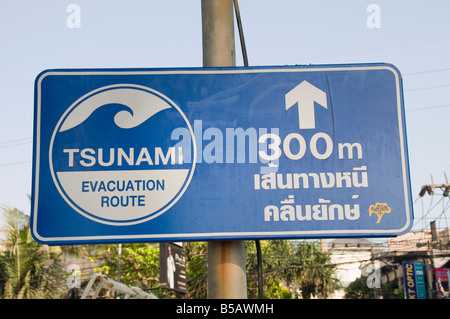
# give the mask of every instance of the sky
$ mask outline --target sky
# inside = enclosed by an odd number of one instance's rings
[[[253,66],[312,64],[336,64],[386,62],[395,65],[402,73],[412,196],[415,218],[414,231],[429,228],[429,222],[436,219],[438,227],[449,227],[447,221],[449,201],[438,189],[435,196],[418,197],[422,185],[431,184],[433,179],[435,184],[446,183],[444,172],[450,173],[450,147],[448,141],[450,130],[450,18],[450,1],[394,0],[311,0],[240,0],[239,4],[249,62]],[[84,0],[0,0],[0,173],[0,205],[17,208],[29,215],[32,173],[32,153],[34,80],[42,70],[55,68],[129,68],[202,67],[201,0],[132,0],[126,1]],[[236,65],[243,66],[238,33],[236,28]]]

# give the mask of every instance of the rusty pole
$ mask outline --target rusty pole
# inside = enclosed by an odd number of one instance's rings
[[[208,242],[208,299],[247,299],[247,293],[245,253],[245,241],[212,241]],[[233,9],[233,0],[202,0],[201,4],[202,16],[203,65],[205,67],[224,67],[236,65],[235,50]]]

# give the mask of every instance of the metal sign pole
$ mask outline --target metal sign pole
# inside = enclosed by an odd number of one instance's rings
[[[245,252],[245,241],[209,241],[208,246],[208,299],[247,299],[247,294]],[[234,26],[233,11],[233,4],[232,0],[202,0],[201,4],[202,14],[203,63],[203,67],[223,67],[236,65],[235,52]]]

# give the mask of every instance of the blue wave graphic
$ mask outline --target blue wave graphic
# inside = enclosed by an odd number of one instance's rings
[[[123,110],[117,113],[114,118],[114,122],[118,127],[126,129],[135,128],[157,113],[163,110],[171,108],[170,104],[151,92],[138,88],[131,88],[122,86],[104,90],[98,90],[98,93],[91,95],[80,102],[68,115],[61,126],[59,132],[66,131],[84,122],[94,111],[103,106],[110,104],[121,104],[129,107],[132,111]]]

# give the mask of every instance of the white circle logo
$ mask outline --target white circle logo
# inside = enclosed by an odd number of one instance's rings
[[[196,147],[194,133],[185,115],[173,101],[159,92],[144,86],[129,84],[119,84],[100,88],[87,93],[72,104],[60,118],[53,132],[49,152],[49,163],[52,177],[57,189],[64,199],[75,211],[94,221],[110,225],[130,225],[144,222],[163,214],[177,202],[186,190],[191,180],[195,169]],[[176,145],[170,138],[173,130],[180,127],[185,128],[190,132],[190,150],[184,150]],[[185,154],[193,154],[188,159]]]

